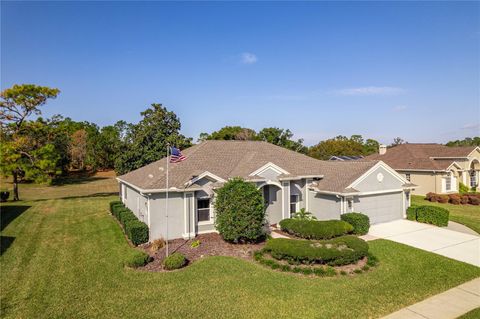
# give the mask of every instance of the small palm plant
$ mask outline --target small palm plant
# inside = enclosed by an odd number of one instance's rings
[[[294,219],[309,220],[315,220],[318,219],[314,216],[313,216],[311,212],[306,211],[305,207],[299,210],[301,211],[295,212],[293,217]]]

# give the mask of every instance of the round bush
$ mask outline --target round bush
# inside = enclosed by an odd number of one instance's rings
[[[175,252],[167,257],[164,261],[164,265],[165,269],[170,270],[178,269],[182,267],[186,264],[187,260],[186,260],[185,256],[177,252]]]
[[[274,258],[280,260],[285,260],[294,263],[312,264],[317,263],[334,266],[350,264],[354,263],[368,254],[368,244],[363,240],[355,236],[344,236],[335,239],[320,241],[301,240],[280,238],[272,239],[268,240],[264,249],[267,252]]]
[[[236,243],[243,242],[254,242],[265,237],[265,209],[262,194],[253,183],[246,182],[240,178],[234,178],[226,183],[217,192],[215,203],[215,210],[216,214],[215,223],[215,227],[223,238],[227,241]]]
[[[474,195],[469,195],[469,203],[472,205],[480,205],[480,197],[478,197]]]
[[[459,205],[461,203],[461,199],[460,195],[456,194],[452,194],[448,195],[449,199],[449,203],[456,205]]]
[[[449,199],[449,196],[445,195],[437,195],[436,197],[438,202],[441,203],[448,203]]]
[[[353,233],[359,235],[364,235],[368,233],[370,225],[369,217],[368,216],[361,213],[353,212],[352,213],[348,213],[344,214],[341,215],[341,220],[342,220],[348,223],[353,226]]]
[[[309,220],[287,219],[283,219],[279,224],[282,230],[292,235],[303,238],[308,239],[328,239],[344,235],[353,231],[353,226],[348,223],[344,221],[338,220],[329,220],[325,221]]]
[[[143,266],[150,261],[150,256],[146,253],[145,252],[136,250],[134,254],[132,254],[130,258],[125,262],[125,265],[129,267],[135,268]]]
[[[408,207],[406,211],[407,219],[409,220],[416,221],[417,216],[416,214],[416,210],[417,206],[413,205],[409,207]]]

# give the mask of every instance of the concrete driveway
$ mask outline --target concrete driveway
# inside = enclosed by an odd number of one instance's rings
[[[454,259],[478,266],[480,267],[480,236],[462,233],[443,228],[421,223],[405,220],[397,220],[395,221],[372,225],[369,232],[366,236],[369,240],[380,238],[386,239],[418,248]]]

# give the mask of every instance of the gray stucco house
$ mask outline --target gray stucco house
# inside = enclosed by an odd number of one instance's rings
[[[302,208],[313,213],[320,220],[339,219],[341,214],[354,211],[369,215],[371,223],[379,223],[404,218],[406,209],[410,204],[410,191],[415,187],[382,161],[321,161],[307,156],[266,142],[250,141],[206,141],[182,151],[187,160],[169,165],[168,239],[190,238],[203,233],[214,232],[215,211],[212,204],[215,199],[215,190],[230,178],[239,177],[256,184],[263,193],[266,205],[267,220],[271,224],[276,224]],[[135,213],[137,217],[148,225],[150,230],[150,240],[166,237],[166,172],[167,158],[160,160],[118,177],[122,202]]]

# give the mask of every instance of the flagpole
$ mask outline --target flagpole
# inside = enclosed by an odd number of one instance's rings
[[[166,233],[166,256],[167,258],[169,254],[168,235],[168,202],[169,196],[168,198],[169,180],[169,160],[170,162],[169,155],[169,151],[170,147],[168,142],[167,145],[167,161],[166,186],[166,192],[165,209],[165,213]]]

